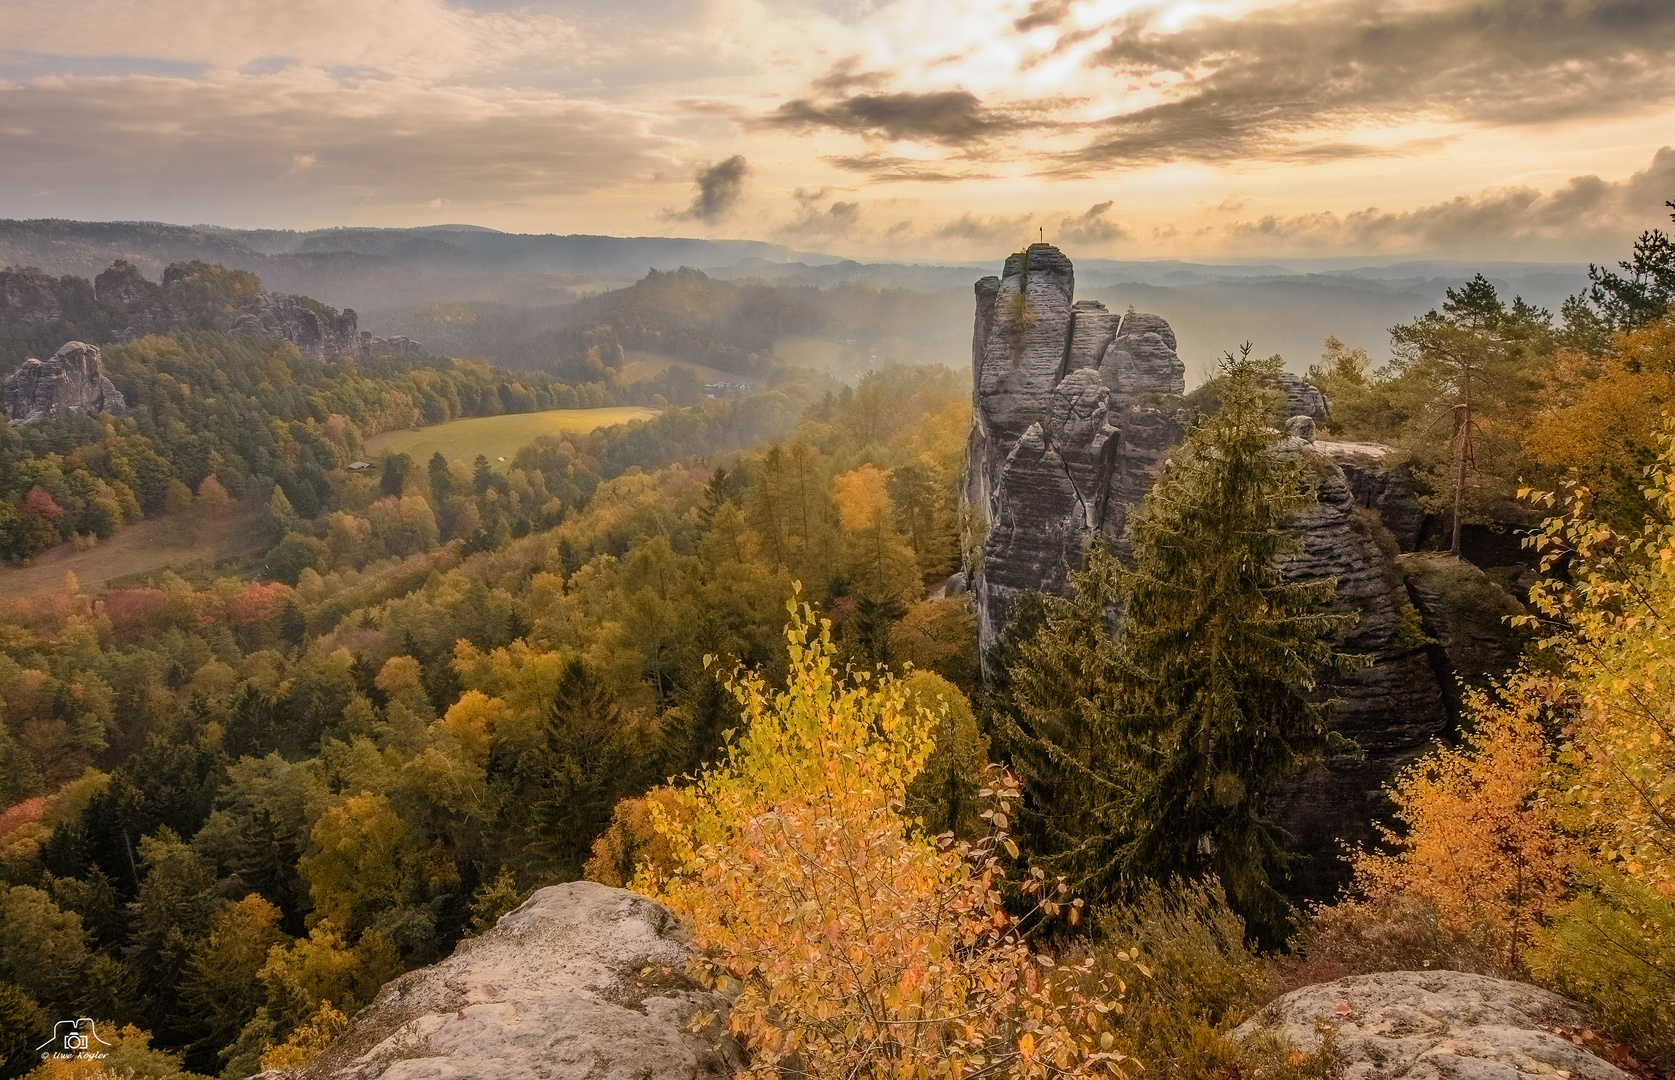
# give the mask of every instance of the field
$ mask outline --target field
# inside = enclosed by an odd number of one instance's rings
[[[602,427],[655,417],[660,410],[642,407],[612,407],[595,409],[557,410],[463,419],[420,429],[385,432],[366,441],[367,456],[373,460],[386,451],[409,454],[421,467],[438,450],[449,460],[470,464],[480,454],[486,456],[497,471],[505,471],[517,450],[543,435],[581,434]]]
[[[785,363],[835,375],[849,380],[881,366],[880,362],[871,356],[866,349],[828,340],[806,337],[780,339],[774,343],[774,355]]]
[[[259,525],[266,506],[246,501],[220,520],[204,523],[193,536],[184,535],[179,521],[160,518],[135,523],[92,549],[77,552],[68,542],[45,552],[27,566],[0,565],[0,595],[19,597],[62,588],[66,571],[75,573],[85,591],[93,595],[121,585],[141,584],[169,569],[198,586],[206,586],[219,576],[256,576],[263,566],[266,544]]]
[[[624,350],[625,362],[620,373],[622,381],[630,383],[650,380],[673,366],[683,367],[695,373],[700,383],[713,383],[756,384],[758,380],[688,361],[674,359],[644,352]]]

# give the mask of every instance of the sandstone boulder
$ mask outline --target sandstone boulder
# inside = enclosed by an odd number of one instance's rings
[[[423,353],[423,344],[404,336],[395,336],[388,338],[375,336],[369,331],[362,330],[359,335],[360,354],[364,356],[402,356]]]
[[[487,933],[463,942],[449,959],[393,980],[355,1017],[347,1033],[320,1056],[294,1072],[260,1074],[266,1080],[465,1080],[469,1078],[540,1077],[550,1080],[727,1080],[745,1063],[741,1049],[726,1032],[726,1000],[699,989],[687,976],[688,948],[676,920],[666,908],[640,895],[582,880],[540,890]],[[710,1018],[701,1032],[688,1031],[696,1017]]]
[[[1587,1026],[1587,1013],[1575,1003],[1534,986],[1477,975],[1448,971],[1401,971],[1351,977],[1299,989],[1281,997],[1232,1033],[1237,1041],[1259,1034],[1278,1034],[1305,1052],[1318,1052],[1325,1038],[1321,1024],[1331,1029],[1334,1075],[1344,1080],[1512,1080],[1530,1076],[1567,1080],[1627,1080],[1628,1074],[1549,1029]]]
[[[120,417],[127,411],[124,397],[102,372],[98,347],[77,341],[65,343],[48,361],[30,358],[3,382],[4,414],[13,423],[34,423],[51,416],[109,414]]]
[[[1286,396],[1289,416],[1306,416],[1317,421],[1326,419],[1329,414],[1328,403],[1322,391],[1311,383],[1292,373],[1282,371],[1278,377],[1280,388]]]

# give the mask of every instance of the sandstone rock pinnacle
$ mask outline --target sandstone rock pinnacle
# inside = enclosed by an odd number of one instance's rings
[[[975,402],[961,509],[967,571],[985,659],[1004,634],[1011,607],[1026,591],[1061,591],[1094,538],[1102,535],[1122,554],[1127,521],[1185,431],[1184,370],[1172,327],[1157,314],[1109,312],[1099,301],[1074,299],[1074,266],[1057,247],[1036,243],[1007,259],[1002,275],[977,281],[973,352]],[[1325,763],[1275,795],[1273,811],[1302,855],[1291,889],[1297,895],[1326,900],[1344,879],[1341,844],[1375,841],[1371,820],[1389,816],[1384,784],[1460,717],[1455,678],[1478,684],[1502,672],[1519,647],[1463,649],[1474,633],[1444,631],[1461,621],[1444,602],[1449,588],[1416,588],[1397,553],[1413,549],[1423,517],[1404,466],[1380,460],[1389,448],[1317,441],[1314,422],[1327,418],[1329,404],[1317,387],[1291,374],[1280,377],[1288,414],[1286,452],[1305,455],[1318,498],[1293,520],[1303,548],[1280,569],[1290,577],[1336,579],[1336,610],[1360,616],[1335,645],[1372,661],[1367,668],[1323,682],[1320,692],[1338,700],[1336,726],[1361,749]],[[1476,605],[1497,614],[1515,603],[1502,592],[1497,602]],[[1504,633],[1497,623],[1476,635]]]
[[[1113,314],[1099,301],[1074,299],[1074,271],[1070,261],[1058,248],[1040,242],[1008,258],[1002,275],[977,282],[973,358],[976,395],[969,464],[962,499],[966,512],[968,549],[980,549],[980,569],[972,575],[983,650],[998,642],[1011,604],[1024,590],[1062,587],[1066,569],[1080,566],[1089,542],[1099,533],[1121,543],[1128,508],[1139,503],[1167,449],[1181,438],[1184,369],[1172,330],[1161,317],[1140,313]]]
[[[48,361],[30,358],[4,381],[3,397],[7,420],[16,423],[33,423],[54,415],[98,415],[105,412],[120,418],[127,410],[123,396],[102,372],[98,347],[72,340],[62,346]]]

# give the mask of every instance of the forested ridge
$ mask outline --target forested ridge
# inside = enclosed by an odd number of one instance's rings
[[[1467,693],[1462,732],[1395,778],[1382,846],[1349,853],[1355,883],[1337,903],[1300,909],[1287,902],[1288,837],[1270,819],[1275,792],[1344,746],[1320,677],[1364,662],[1334,645],[1353,615],[1329,610],[1335,582],[1286,578],[1296,514],[1316,500],[1310,452],[1287,428],[1277,360],[1233,352],[1188,403],[1184,432],[1117,549],[1096,546],[1062,595],[1025,596],[983,683],[962,578],[983,527],[957,499],[972,411],[967,377],[938,366],[892,366],[839,390],[797,376],[753,397],[667,409],[656,421],[530,444],[505,464],[384,454],[365,476],[344,469],[375,431],[558,401],[615,382],[562,383],[455,360],[307,361],[286,343],[200,328],[108,346],[104,353],[133,415],[7,427],[1,467],[14,534],[42,544],[96,525],[94,512],[210,514],[228,494],[264,500],[265,573],[192,583],[172,574],[94,595],[79,584],[0,601],[0,1017],[18,1031],[85,1014],[115,1024],[114,1066],[144,1077],[247,1076],[308,1061],[396,974],[438,960],[544,885],[585,876],[661,898],[701,948],[700,976],[735,993],[734,1026],[760,1067],[821,1076],[1323,1078],[1331,1056],[1229,1034],[1282,990],[1347,974],[1442,967],[1539,982],[1591,1005],[1600,1024],[1571,1036],[1643,1077],[1675,1068],[1675,777],[1670,603],[1675,580],[1675,420],[1665,415],[1675,358],[1675,249],[1656,232],[1555,317],[1474,279],[1429,315],[1395,328],[1388,367],[1331,341],[1310,378],[1331,399],[1321,438],[1377,443],[1415,478],[1437,550],[1459,547],[1457,525],[1526,537],[1529,655],[1494,685]],[[634,342],[746,341],[726,311],[688,311],[708,286],[684,272],[646,278]],[[623,294],[591,307],[619,336]],[[38,1066],[8,1043],[4,1076]]]
[[[738,401],[705,399],[695,379],[679,368],[631,385],[620,378],[621,346],[603,352],[582,332],[570,383],[542,371],[511,371],[490,364],[429,355],[315,356],[271,335],[231,332],[233,321],[262,290],[254,274],[195,263],[169,267],[161,287],[144,282],[138,299],[123,300],[121,289],[138,279],[132,267],[120,263],[101,278],[103,294],[79,277],[52,279],[31,270],[5,270],[3,286],[24,299],[0,312],[0,351],[48,356],[65,340],[77,337],[102,346],[102,371],[129,402],[125,417],[54,416],[38,423],[0,427],[0,557],[20,560],[69,539],[108,539],[128,523],[166,514],[215,513],[228,497],[267,500],[274,485],[304,521],[337,508],[343,467],[365,455],[364,441],[381,432],[437,424],[460,418],[625,404],[680,405],[658,419],[586,437],[579,452],[591,474],[613,476],[632,465],[650,466],[745,446],[792,426],[805,404],[828,389],[779,367],[772,387]],[[121,340],[137,316],[167,330]],[[293,298],[330,324],[340,313],[303,298]],[[439,529],[451,536],[460,507],[453,507]],[[535,515],[514,516],[510,527],[526,528]]]

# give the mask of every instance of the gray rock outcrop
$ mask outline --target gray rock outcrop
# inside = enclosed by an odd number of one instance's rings
[[[295,344],[300,352],[322,358],[360,355],[363,336],[358,327],[358,316],[352,308],[340,312],[304,298],[263,292],[257,294],[249,311],[234,320],[230,329],[236,333],[257,333],[280,338]]]
[[[449,959],[393,980],[354,1018],[348,1031],[314,1060],[291,1072],[260,1074],[267,1080],[463,1080],[467,1078],[542,1077],[551,1080],[729,1080],[745,1063],[742,1051],[726,1030],[727,1001],[697,988],[687,975],[689,951],[676,920],[663,906],[637,894],[584,881],[541,889],[487,933],[463,942]],[[709,1017],[701,1032],[688,1030],[697,1017]]]
[[[99,348],[79,341],[65,343],[48,361],[30,358],[3,382],[4,407],[7,419],[15,423],[34,423],[51,416],[110,414],[119,418],[127,411],[124,397],[102,372]]]
[[[1240,1041],[1259,1034],[1279,1035],[1307,1054],[1318,1052],[1326,1038],[1317,1026],[1323,1023],[1333,1029],[1333,1075],[1344,1080],[1512,1080],[1530,1076],[1591,1080],[1628,1080],[1628,1074],[1550,1029],[1586,1027],[1590,1019],[1577,1003],[1527,984],[1450,971],[1400,971],[1351,977],[1306,987],[1286,994],[1234,1031],[1233,1038]]]
[[[419,354],[423,352],[422,344],[410,338],[400,335],[387,338],[376,336],[369,331],[360,331],[359,353],[364,356],[399,356]]]
[[[1288,371],[1282,371],[1278,377],[1280,388],[1286,396],[1289,416],[1305,416],[1317,421],[1325,420],[1329,415],[1328,403],[1322,391],[1311,383]]]
[[[1099,302],[1075,299],[1071,261],[1051,245],[1037,244],[1008,258],[1002,275],[977,282],[973,358],[976,393],[962,505],[970,584],[985,658],[1003,634],[1011,607],[1028,590],[1060,591],[1097,535],[1123,550],[1128,513],[1140,504],[1169,451],[1185,434],[1184,367],[1167,321],[1145,313],[1112,314]],[[1459,714],[1454,672],[1478,679],[1518,650],[1436,648],[1435,641],[1464,642],[1468,636],[1430,630],[1430,609],[1418,607],[1397,557],[1413,546],[1424,518],[1405,468],[1386,466],[1384,447],[1316,441],[1315,422],[1326,417],[1328,404],[1317,388],[1292,375],[1279,380],[1291,413],[1289,451],[1304,456],[1319,499],[1295,518],[1304,548],[1282,568],[1290,577],[1337,579],[1337,609],[1360,617],[1336,646],[1371,660],[1365,669],[1324,682],[1320,691],[1340,701],[1335,724],[1360,750],[1325,762],[1275,795],[1274,818],[1290,832],[1300,857],[1290,890],[1299,897],[1326,899],[1343,883],[1342,845],[1376,842],[1372,820],[1389,817],[1384,785],[1397,771],[1422,755]],[[1383,524],[1386,514],[1401,532],[1399,538]]]
[[[1074,301],[1074,271],[1069,259],[1052,245],[1036,244],[1008,259],[1002,275],[977,282],[973,359],[976,396],[968,468],[962,493],[970,548],[980,543],[980,566],[972,573],[981,647],[986,651],[1000,639],[1011,604],[1026,590],[1062,588],[1067,568],[1079,567],[1095,534],[1122,543],[1129,508],[1138,504],[1159,468],[1163,453],[1182,436],[1184,372],[1172,330],[1161,317],[1135,312],[1114,315],[1096,300]]]

